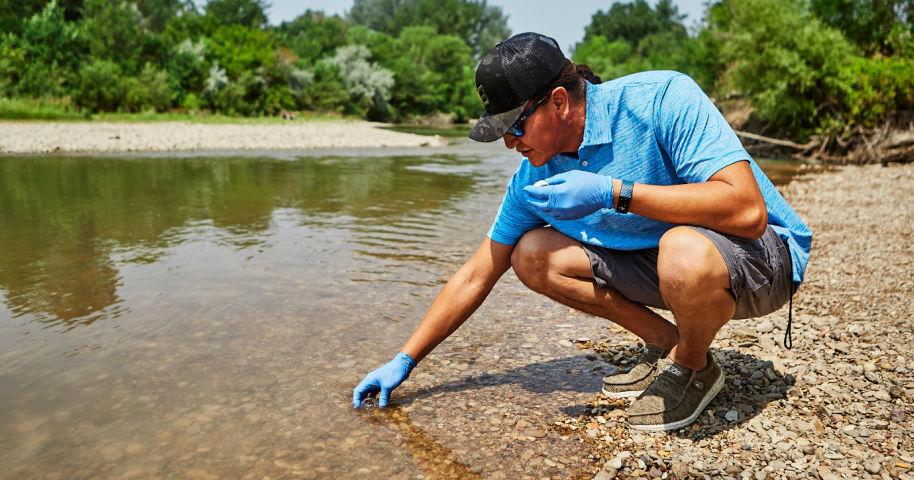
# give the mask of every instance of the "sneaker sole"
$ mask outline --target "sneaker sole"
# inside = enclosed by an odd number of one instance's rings
[[[619,392],[611,392],[603,388],[602,393],[610,398],[624,399],[625,398],[635,398],[642,394],[644,390],[639,390]]]
[[[654,432],[670,431],[679,429],[689,425],[695,421],[701,414],[707,406],[716,396],[724,385],[724,376],[722,371],[721,374],[706,394],[693,414],[685,419],[664,424],[648,425],[630,425],[630,427],[638,430]]]

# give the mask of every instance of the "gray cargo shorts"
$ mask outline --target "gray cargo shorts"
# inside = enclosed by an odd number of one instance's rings
[[[761,239],[754,240],[722,234],[706,228],[691,226],[711,240],[721,254],[728,268],[730,285],[729,291],[736,301],[735,319],[750,318],[766,315],[779,309],[788,302],[793,292],[791,256],[786,245],[769,225]],[[610,287],[632,301],[656,308],[667,309],[660,292],[657,268],[658,248],[629,251],[617,250],[581,243],[589,258],[595,282],[599,288]]]

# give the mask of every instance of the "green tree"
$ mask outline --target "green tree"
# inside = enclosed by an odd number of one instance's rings
[[[644,0],[635,0],[629,3],[614,3],[607,11],[599,10],[592,17],[591,22],[585,29],[585,41],[594,36],[602,36],[610,40],[624,40],[635,49],[643,38],[653,34],[662,33],[672,33],[675,38],[681,39],[687,37],[687,31],[682,22],[685,17],[670,0],[660,0],[654,9]]]
[[[84,6],[84,19],[83,24],[92,57],[117,62],[127,74],[135,74],[146,59],[154,58],[154,40],[145,27],[145,21],[136,3],[124,0],[86,0]]]
[[[507,17],[498,6],[489,5],[486,0],[356,0],[349,12],[350,21],[390,35],[396,36],[408,26],[428,26],[433,28],[437,33],[456,36],[464,40],[471,48],[472,54],[479,57],[497,43],[511,35],[507,25]]]
[[[852,86],[844,73],[857,57],[852,46],[839,31],[827,26],[808,14],[802,0],[729,0],[722,4],[728,17],[722,53],[731,65],[724,80],[750,98],[759,118],[769,123],[773,129],[787,134],[808,133],[817,127],[827,127],[839,119],[843,107],[840,99]]]
[[[868,53],[881,52],[891,54],[892,49],[889,38],[896,26],[910,31],[914,17],[914,0],[811,0],[811,12],[826,24],[840,30],[846,37]]]
[[[379,119],[388,117],[388,103],[394,83],[394,78],[392,72],[371,62],[371,53],[364,45],[348,45],[338,49],[333,57],[326,61],[337,67],[340,72],[347,72],[341,79],[349,94],[349,100],[347,104],[346,113]]]
[[[395,50],[399,56],[391,64],[397,87],[392,94],[391,105],[402,115],[420,115],[438,112],[451,112],[460,120],[477,115],[482,108],[474,88],[473,63],[469,47],[458,37],[449,35],[439,35],[430,27],[407,27],[395,41]]]
[[[275,48],[273,35],[269,32],[254,28],[236,24],[221,27],[216,30],[209,39],[206,50],[214,60],[218,60],[230,78],[239,78],[243,73],[271,66],[275,58]]]
[[[7,52],[2,63],[9,76],[7,89],[22,95],[39,96],[59,96],[64,95],[85,54],[86,44],[82,30],[72,23],[66,22],[63,9],[53,0],[46,4],[43,10],[24,21],[20,36],[7,34],[0,41],[0,50]]]
[[[349,26],[347,22],[338,16],[328,16],[318,11],[308,10],[290,22],[283,22],[277,29],[280,44],[291,48],[301,60],[307,64],[312,64],[318,60],[332,54],[335,49],[346,44],[347,32]]]
[[[205,17],[210,29],[218,27],[220,25],[237,25],[261,29],[267,25],[266,11],[269,7],[269,3],[265,0],[209,0],[205,7]]]

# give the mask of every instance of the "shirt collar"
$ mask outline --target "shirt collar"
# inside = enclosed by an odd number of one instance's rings
[[[611,128],[611,121],[607,106],[607,102],[601,89],[589,82],[585,82],[586,88],[585,124],[583,138],[582,142],[579,148],[579,154],[584,148],[611,143],[612,139]]]

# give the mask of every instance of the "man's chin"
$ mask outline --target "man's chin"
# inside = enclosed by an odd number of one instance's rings
[[[531,154],[526,157],[530,164],[535,167],[540,167],[544,165],[548,162],[549,158],[542,158],[542,156],[535,153]]]

